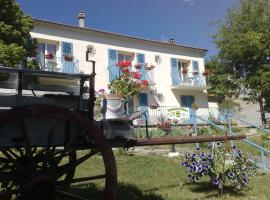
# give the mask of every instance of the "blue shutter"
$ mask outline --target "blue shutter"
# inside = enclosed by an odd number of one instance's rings
[[[140,53],[138,53],[137,56],[137,62],[143,64],[145,63],[145,55]],[[143,66],[140,70],[141,76],[141,80],[147,80],[147,74],[146,76],[147,73],[144,67]]]
[[[74,73],[75,71],[75,66],[74,61],[67,61],[64,59],[65,55],[69,55],[73,56],[73,44],[68,42],[61,42],[61,58],[62,68],[62,72],[69,73]]]
[[[172,85],[175,86],[180,84],[180,79],[178,67],[177,63],[177,59],[173,58],[171,58],[171,75]]]
[[[139,108],[141,112],[145,111],[148,111],[148,97],[147,93],[140,93],[139,96],[139,102],[140,108]],[[149,118],[149,116],[148,112],[146,112],[146,117]],[[142,116],[143,119],[145,119],[145,116]]]
[[[109,61],[108,60],[109,66],[109,81],[111,81],[115,79],[119,78],[119,68],[116,66],[117,62],[117,51],[115,50],[109,49],[108,53],[108,57]]]
[[[198,72],[199,70],[199,66],[198,61],[194,61],[193,59],[192,64],[193,70],[194,72]]]

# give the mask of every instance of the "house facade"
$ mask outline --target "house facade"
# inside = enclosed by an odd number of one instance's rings
[[[96,62],[96,79],[95,86],[96,90],[103,89],[108,91],[107,86],[109,82],[119,76],[119,68],[115,65],[120,61],[130,61],[134,67],[138,63],[151,68],[133,69],[131,70],[140,72],[143,80],[148,80],[149,86],[147,90],[140,93],[138,97],[134,97],[129,102],[133,110],[142,109],[147,110],[150,121],[154,123],[158,121],[160,117],[175,119],[187,122],[191,106],[194,102],[200,106],[197,111],[198,115],[209,116],[209,111],[207,91],[208,86],[206,82],[204,62],[204,56],[208,50],[175,44],[172,40],[169,42],[163,42],[144,39],[86,28],[82,24],[79,26],[74,26],[36,19],[34,19],[35,26],[31,33],[32,37],[37,39],[39,44],[37,52],[37,59],[41,70],[71,73],[91,73],[91,65],[86,59],[86,52],[90,53],[91,59]]]

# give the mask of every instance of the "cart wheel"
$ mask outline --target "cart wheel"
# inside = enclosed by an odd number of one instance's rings
[[[103,192],[99,199],[106,200],[114,200],[116,195],[117,178],[115,161],[112,150],[108,145],[106,140],[97,127],[82,114],[59,107],[46,105],[37,105],[33,106],[25,106],[7,111],[0,114],[0,200],[10,200],[14,197],[21,200],[44,200],[65,199],[86,200],[88,197],[82,197],[80,193],[76,192],[76,188],[67,188],[67,184],[79,183],[95,181],[102,185],[103,183]],[[95,174],[90,176],[73,178],[76,167],[88,167],[88,160],[101,158],[102,169],[97,169],[102,174]],[[83,149],[82,151],[77,151],[76,157],[76,150]]]

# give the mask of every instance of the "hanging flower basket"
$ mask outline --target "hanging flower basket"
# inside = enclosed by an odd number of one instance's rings
[[[51,53],[45,55],[45,59],[53,59],[54,57],[55,56]]]
[[[73,61],[73,56],[71,55],[65,55],[64,58],[65,61]]]

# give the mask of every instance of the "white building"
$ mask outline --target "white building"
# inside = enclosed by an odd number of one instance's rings
[[[36,19],[34,20],[35,26],[31,33],[32,37],[36,38],[39,43],[38,54],[39,64],[42,70],[46,70],[59,71],[71,73],[91,73],[90,63],[86,61],[86,53],[87,49],[93,53],[91,59],[96,61],[96,90],[103,88],[107,89],[108,82],[119,75],[118,69],[116,66],[117,61],[127,60],[131,61],[134,66],[137,63],[147,63],[156,66],[151,70],[140,69],[143,77],[149,81],[150,85],[149,89],[133,99],[132,103],[134,108],[147,109],[153,123],[162,115],[166,117],[182,119],[186,120],[192,103],[198,103],[200,108],[197,112],[201,115],[208,115],[207,83],[203,75],[204,69],[204,56],[208,50],[175,44],[174,41],[167,42],[163,42],[144,39],[92,29],[84,28],[83,16],[80,17],[80,26],[74,26]],[[148,107],[154,103],[160,106],[156,109],[152,109]]]

